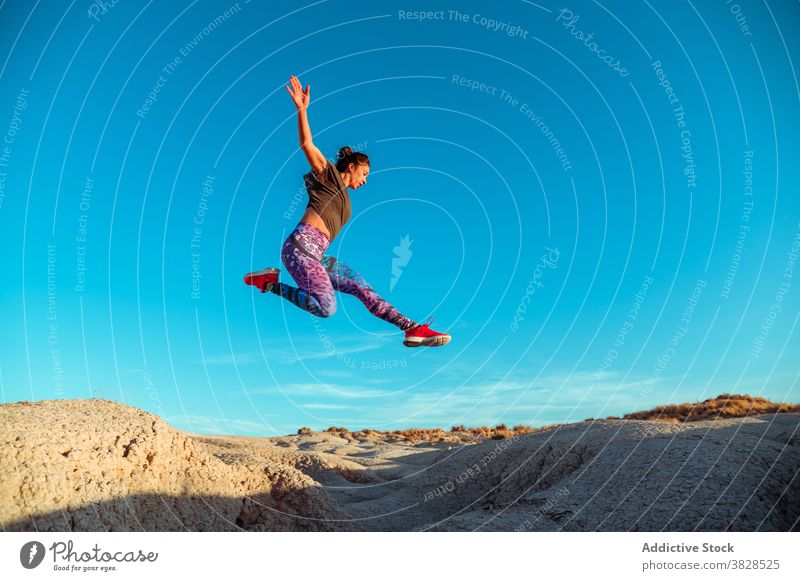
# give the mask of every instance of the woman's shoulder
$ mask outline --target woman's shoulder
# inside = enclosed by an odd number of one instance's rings
[[[342,189],[346,190],[341,174],[335,164],[326,159],[325,165],[321,170],[315,171],[313,169],[304,176],[307,184],[312,184],[315,182],[327,184],[341,190]]]
[[[338,186],[345,189],[343,181],[341,174],[335,164],[327,160],[327,166],[325,172],[330,178],[331,181]]]
[[[303,176],[307,180],[311,179],[319,181],[325,181],[326,177],[330,172],[330,163],[326,158],[325,165],[318,169],[312,168]]]
[[[316,172],[312,171],[312,172],[320,176],[339,176],[340,174],[335,164],[326,158],[324,166]]]
[[[335,176],[340,176],[340,173],[336,165],[329,160],[326,160],[326,167],[324,171],[325,171]]]

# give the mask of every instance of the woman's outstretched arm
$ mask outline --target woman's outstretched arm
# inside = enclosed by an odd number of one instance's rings
[[[310,99],[310,84],[304,91],[300,82],[296,76],[290,76],[291,89],[288,85],[286,88],[293,100],[297,108],[300,145],[312,169],[316,173],[320,173],[326,168],[327,160],[318,148],[313,144],[311,132],[307,116],[307,110]]]

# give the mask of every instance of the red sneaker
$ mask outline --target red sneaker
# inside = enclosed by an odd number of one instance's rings
[[[276,268],[265,268],[264,270],[249,273],[244,276],[244,280],[245,284],[254,286],[260,289],[262,293],[266,293],[270,289],[273,284],[277,283],[280,270]]]
[[[404,345],[409,347],[428,346],[442,346],[450,342],[451,337],[449,334],[436,332],[428,327],[434,320],[430,316],[430,321],[426,323],[413,328],[405,332]]]

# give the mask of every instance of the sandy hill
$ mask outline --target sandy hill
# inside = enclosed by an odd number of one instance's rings
[[[155,416],[132,407],[106,400],[68,400],[0,405],[0,522],[4,530],[28,531],[147,530],[380,530],[751,531],[800,530],[800,414],[792,407],[767,408],[742,402],[747,396],[722,395],[727,404],[714,400],[650,412],[661,418],[593,420],[541,430],[490,430],[479,437],[464,427],[471,437],[427,437],[424,430],[394,433],[301,430],[297,435],[269,438],[199,436],[174,429]],[[724,407],[736,399],[740,417],[695,413],[691,410]]]

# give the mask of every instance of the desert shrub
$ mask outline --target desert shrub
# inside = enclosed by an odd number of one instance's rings
[[[800,413],[800,405],[781,403],[775,403],[760,397],[753,397],[747,394],[741,395],[724,393],[714,398],[710,398],[701,402],[676,404],[655,407],[651,410],[636,412],[624,415],[622,419],[629,419],[659,421],[672,423],[742,417],[750,415],[776,413]],[[619,419],[614,416],[607,419]]]

